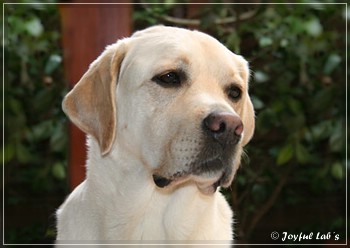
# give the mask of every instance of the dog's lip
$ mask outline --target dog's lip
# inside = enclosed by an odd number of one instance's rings
[[[173,180],[163,177],[157,174],[153,174],[152,177],[153,175],[153,180],[158,187],[163,188],[169,185]]]
[[[218,188],[222,186],[225,187],[226,182],[226,176],[224,172],[218,177],[204,180],[198,178],[194,180],[194,181],[198,188],[201,193],[205,195],[212,195],[216,192]],[[156,186],[160,188],[165,188],[171,185],[173,187],[179,184],[181,184],[189,180],[189,177],[184,177],[173,179],[169,179],[159,175],[155,174],[153,174],[153,179]]]
[[[160,188],[164,188],[170,186],[170,185],[173,186],[184,183],[185,182],[190,179],[189,175],[185,174],[181,176],[173,176],[169,178],[167,177],[165,177],[156,173],[152,174],[153,180],[156,186]]]

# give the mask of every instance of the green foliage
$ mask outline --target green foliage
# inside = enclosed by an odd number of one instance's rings
[[[63,79],[62,60],[62,50],[60,46],[59,19],[57,8],[52,5],[30,4],[32,5],[4,5],[5,18],[4,28],[5,83],[4,88],[5,120],[4,124],[5,130],[5,145],[2,150],[5,164],[5,193],[9,204],[22,201],[30,195],[47,194],[65,189],[65,177],[67,140],[66,119],[61,110],[61,100],[66,91]],[[21,185],[21,189],[15,190],[11,187],[15,185]]]
[[[254,230],[259,221],[268,211],[279,206],[292,206],[298,203],[307,203],[310,198],[325,197],[329,195],[345,196],[345,112],[346,108],[345,95],[345,20],[344,15],[345,5],[306,4],[300,5],[275,4],[258,5],[230,4],[220,5],[210,4],[200,6],[195,16],[199,21],[198,28],[216,37],[234,52],[241,54],[249,61],[252,73],[250,92],[256,112],[256,131],[252,141],[246,148],[249,158],[249,165],[245,162],[237,175],[233,185],[234,189],[232,193],[226,192],[232,201],[239,223],[240,238],[247,240]],[[187,5],[152,6],[148,5],[138,9],[135,15],[136,23],[141,22],[140,27],[146,26],[145,21],[152,19],[149,24],[161,24],[186,26],[186,22],[193,28],[193,17],[190,21],[186,15]],[[315,224],[318,230],[332,231],[328,222],[322,225]],[[344,232],[344,223],[336,227],[338,231]],[[166,18],[174,15],[183,21]],[[338,212],[337,218],[344,218],[343,213]],[[161,16],[159,10],[152,12],[153,8],[163,10]],[[236,16],[229,23],[224,21]]]
[[[285,5],[277,7],[265,6],[263,14],[256,16],[255,26],[248,22],[241,25],[242,34],[249,33],[254,36],[256,50],[251,51],[253,70],[258,73],[260,80],[252,82],[252,94],[263,103],[264,107],[257,110],[257,139],[268,140],[275,136],[276,140],[268,145],[269,149],[275,148],[277,152],[275,160],[277,165],[290,164],[304,164],[316,166],[321,168],[335,162],[342,164],[345,153],[344,125],[345,111],[345,56],[342,32],[346,21],[340,18],[337,22],[334,16],[340,17],[343,10],[339,5],[320,6],[306,5],[289,7]],[[261,81],[261,75],[265,75],[266,80]]]
[[[55,203],[48,203],[57,197],[62,198],[67,189],[66,177],[68,133],[66,127],[67,121],[61,110],[61,101],[66,91],[65,84],[63,80],[62,49],[60,45],[60,22],[57,7],[53,5],[29,4],[31,5],[4,5],[4,56],[5,61],[4,104],[4,125],[5,133],[2,153],[4,157],[4,165],[5,221],[5,243],[51,243],[55,235],[48,221],[42,221],[49,217],[38,219],[33,223],[22,224],[14,221],[21,205],[25,209],[33,209],[31,199],[37,199],[44,207],[32,213],[37,216],[44,215],[47,207]],[[28,215],[23,221],[27,222]],[[54,206],[52,211],[49,215],[54,213]]]

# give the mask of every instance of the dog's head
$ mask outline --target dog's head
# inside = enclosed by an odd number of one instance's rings
[[[98,142],[102,155],[107,155],[115,149],[125,149],[144,164],[158,187],[163,187],[180,184],[186,181],[194,182],[203,193],[213,193],[218,186],[229,186],[239,165],[243,146],[247,144],[253,135],[254,127],[254,111],[248,92],[249,69],[246,61],[240,56],[232,53],[215,39],[201,32],[169,27],[157,26],[136,33],[132,36],[107,47],[98,59],[92,63],[89,69],[63,102],[63,109],[74,123]]]

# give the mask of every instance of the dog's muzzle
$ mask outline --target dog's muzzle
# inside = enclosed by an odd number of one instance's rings
[[[164,176],[157,173],[153,174],[154,183],[160,188],[168,186],[174,182],[178,182],[185,181],[185,179],[191,178],[195,181],[202,192],[207,194],[214,193],[219,186],[228,186],[231,182],[231,176],[236,147],[240,140],[243,132],[243,124],[240,118],[234,113],[216,111],[211,113],[203,119],[201,126],[203,137],[203,146],[200,150],[200,153],[196,156],[196,160],[191,162],[191,164],[187,170],[181,173],[177,173],[171,176]],[[207,182],[210,182],[209,186]]]

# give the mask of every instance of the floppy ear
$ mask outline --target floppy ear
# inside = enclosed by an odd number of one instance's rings
[[[253,105],[247,93],[246,102],[244,103],[243,110],[243,117],[242,121],[244,126],[244,134],[242,142],[242,145],[245,146],[251,139],[254,133],[255,125],[255,116],[254,112]]]
[[[115,139],[116,133],[116,124],[117,122],[115,96],[116,87],[120,66],[126,52],[125,44],[120,41],[117,43],[107,47],[103,53],[91,64],[88,70],[70,92],[64,98],[62,106],[64,111],[73,123],[83,131],[93,136],[98,141],[102,155],[107,154],[110,150]]]
[[[249,142],[253,135],[255,127],[255,115],[253,105],[250,98],[248,93],[249,83],[249,79],[250,75],[249,70],[248,63],[242,56],[238,56],[238,60],[240,61],[240,73],[242,78],[247,85],[247,89],[242,108],[242,116],[241,116],[244,128],[244,133],[242,143],[243,147],[244,146]]]

